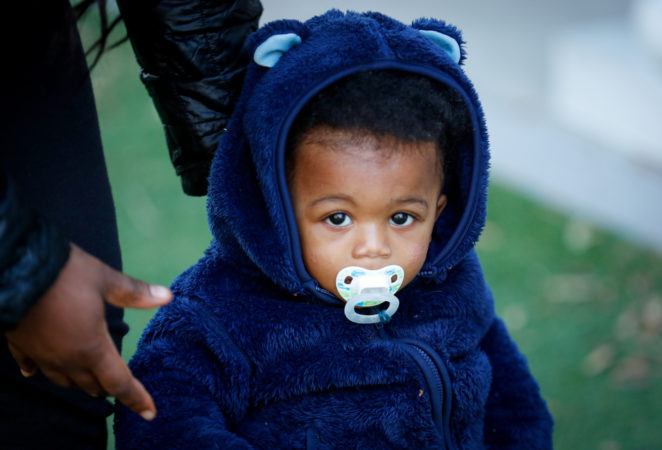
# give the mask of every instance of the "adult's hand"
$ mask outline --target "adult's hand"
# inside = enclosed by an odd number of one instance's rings
[[[43,296],[29,311],[16,328],[6,333],[9,348],[24,376],[31,376],[38,369],[55,384],[66,387],[78,387],[93,396],[109,394],[149,421],[155,416],[156,410],[153,400],[141,383],[133,375],[119,354],[110,337],[104,315],[104,301],[119,307],[150,308],[164,305],[172,299],[172,294],[166,287],[149,285],[116,271],[73,244],[69,258],[55,282]]]

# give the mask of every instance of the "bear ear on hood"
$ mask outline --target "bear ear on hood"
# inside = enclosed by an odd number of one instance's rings
[[[286,33],[273,35],[268,38],[261,44],[257,47],[254,53],[253,59],[255,63],[261,66],[269,68],[273,67],[283,55],[291,48],[300,44],[301,42],[301,37],[294,33]]]
[[[415,29],[419,30],[424,36],[447,53],[454,62],[461,65],[466,58],[466,53],[464,47],[464,42],[460,31],[455,27],[437,19],[422,18],[414,21],[411,26]]]
[[[300,44],[307,33],[306,27],[300,22],[296,20],[281,20],[270,23],[255,33],[251,35],[246,45],[255,63],[261,66],[269,68],[273,67],[284,54],[293,47]]]

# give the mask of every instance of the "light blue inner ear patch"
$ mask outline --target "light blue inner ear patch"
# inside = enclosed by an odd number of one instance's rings
[[[294,46],[301,44],[302,40],[296,33],[285,33],[271,36],[256,48],[253,59],[258,65],[270,68],[274,66],[282,56],[287,51]]]
[[[451,58],[454,62],[459,63],[461,58],[461,52],[459,43],[451,37],[440,32],[431,30],[419,30],[420,33],[444,50]]]

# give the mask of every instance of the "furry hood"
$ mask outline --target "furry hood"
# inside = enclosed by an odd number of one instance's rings
[[[288,131],[298,113],[309,99],[328,85],[345,76],[364,70],[393,69],[421,74],[452,87],[464,99],[471,121],[471,129],[463,139],[455,164],[447,174],[446,189],[449,203],[436,224],[425,264],[412,285],[425,279],[442,282],[449,271],[471,251],[485,223],[488,168],[488,140],[481,107],[474,89],[461,67],[465,54],[458,29],[437,20],[419,19],[408,26],[378,13],[358,13],[333,10],[305,22],[282,20],[265,25],[249,38],[245,48],[255,60],[249,64],[240,98],[214,158],[209,183],[208,213],[213,239],[210,249],[199,265],[207,271],[217,263],[245,272],[261,274],[292,294],[312,294],[321,301],[337,303],[337,299],[319,287],[304,267],[297,228],[285,175],[285,153]]]

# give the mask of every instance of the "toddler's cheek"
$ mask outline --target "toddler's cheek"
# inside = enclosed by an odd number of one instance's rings
[[[408,254],[407,258],[410,265],[416,265],[420,268],[423,264],[427,255],[428,248],[428,244],[421,244],[419,245],[414,245],[410,246],[408,250]]]
[[[400,265],[402,265],[405,271],[405,283],[409,283],[418,273],[424,264],[427,255],[428,245],[414,245],[408,247],[407,250],[404,254],[404,259]]]

